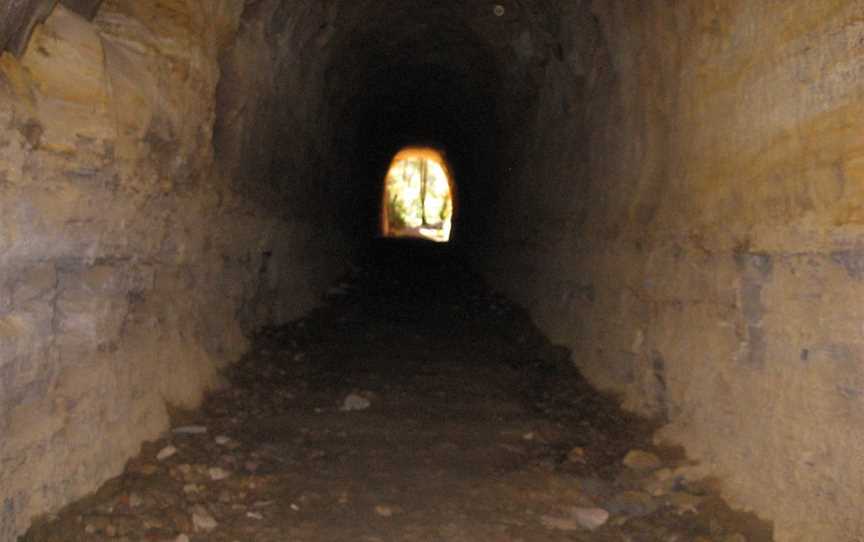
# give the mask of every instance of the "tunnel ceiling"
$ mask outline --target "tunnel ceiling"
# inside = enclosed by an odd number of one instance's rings
[[[350,115],[367,108],[398,111],[404,121],[417,111],[415,122],[422,123],[437,117],[456,129],[476,123],[488,124],[487,114],[512,107],[517,96],[529,94],[536,86],[533,70],[544,63],[552,46],[554,12],[547,2],[453,2],[430,0],[423,2],[372,1],[352,3],[344,2],[333,23],[336,28],[331,45],[332,54],[327,75],[327,92],[338,115],[347,107]],[[503,7],[504,15],[497,16],[495,7]]]

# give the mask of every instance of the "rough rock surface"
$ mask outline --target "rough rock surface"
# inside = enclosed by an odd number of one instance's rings
[[[216,370],[239,358],[248,346],[244,331],[268,321],[286,321],[310,307],[330,273],[326,258],[306,252],[311,225],[302,219],[288,221],[239,196],[214,162],[212,140],[221,48],[236,30],[244,2],[206,0],[206,10],[192,2],[131,2],[106,1],[92,23],[59,5],[37,29],[22,59],[0,55],[0,540],[10,540],[34,515],[55,509],[119,472],[144,439],[154,438],[168,423],[166,405],[193,407],[219,382]]]
[[[778,541],[864,540],[864,526],[858,506],[864,494],[864,331],[864,316],[862,270],[864,148],[859,120],[864,114],[864,13],[860,1],[719,2],[633,2],[592,1],[594,20],[575,1],[562,16],[563,57],[581,61],[553,64],[548,68],[533,122],[524,130],[535,138],[512,151],[520,168],[499,205],[500,217],[488,255],[490,280],[532,310],[532,315],[553,339],[573,347],[576,361],[596,386],[622,394],[627,408],[667,420],[660,438],[684,445],[725,481],[724,491],[735,502],[776,520]]]

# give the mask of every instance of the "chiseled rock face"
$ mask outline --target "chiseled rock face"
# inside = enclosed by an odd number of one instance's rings
[[[723,481],[731,501],[774,521],[777,541],[864,540],[860,506],[864,496],[864,304],[862,205],[864,201],[864,149],[860,119],[864,117],[864,25],[860,1],[766,3],[738,0],[718,3],[598,1],[590,3],[597,25],[577,9],[563,11],[560,37],[565,57],[582,61],[550,66],[530,134],[538,143],[525,151],[513,192],[508,192],[495,238],[503,242],[489,276],[532,311],[536,319],[553,338],[574,347],[574,359],[596,385],[620,393],[630,409],[668,421],[657,438],[681,444]],[[535,206],[540,223],[522,223],[525,206]]]
[[[166,429],[166,404],[193,407],[207,389],[219,384],[218,369],[239,357],[246,347],[243,329],[294,316],[314,303],[316,286],[332,276],[328,262],[307,251],[313,224],[285,222],[260,211],[231,191],[231,183],[214,164],[212,143],[220,53],[233,39],[245,4],[239,0],[131,2],[108,0],[92,24],[59,5],[35,32],[23,58],[0,55],[0,540],[13,540],[35,515],[50,511],[93,489],[118,472],[143,441]]]

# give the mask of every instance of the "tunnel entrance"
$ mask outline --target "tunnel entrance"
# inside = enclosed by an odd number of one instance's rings
[[[454,191],[452,175],[442,152],[430,147],[405,147],[395,155],[385,176],[381,212],[381,236],[386,237],[411,237],[445,243],[450,240],[454,210]]]

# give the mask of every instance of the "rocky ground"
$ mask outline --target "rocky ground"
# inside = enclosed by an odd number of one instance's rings
[[[145,444],[123,475],[104,485],[96,494],[33,526],[24,542],[71,541],[466,541],[648,541],[751,542],[772,540],[771,528],[751,516],[731,511],[716,494],[715,484],[696,476],[699,470],[678,451],[651,447],[652,424],[624,414],[613,400],[592,390],[573,367],[567,350],[547,343],[520,309],[485,290],[476,278],[429,247],[414,246],[410,251],[381,250],[377,266],[366,266],[330,292],[327,306],[286,327],[265,330],[257,337],[254,349],[227,374],[230,384],[194,412],[175,412],[175,427],[158,441]]]

